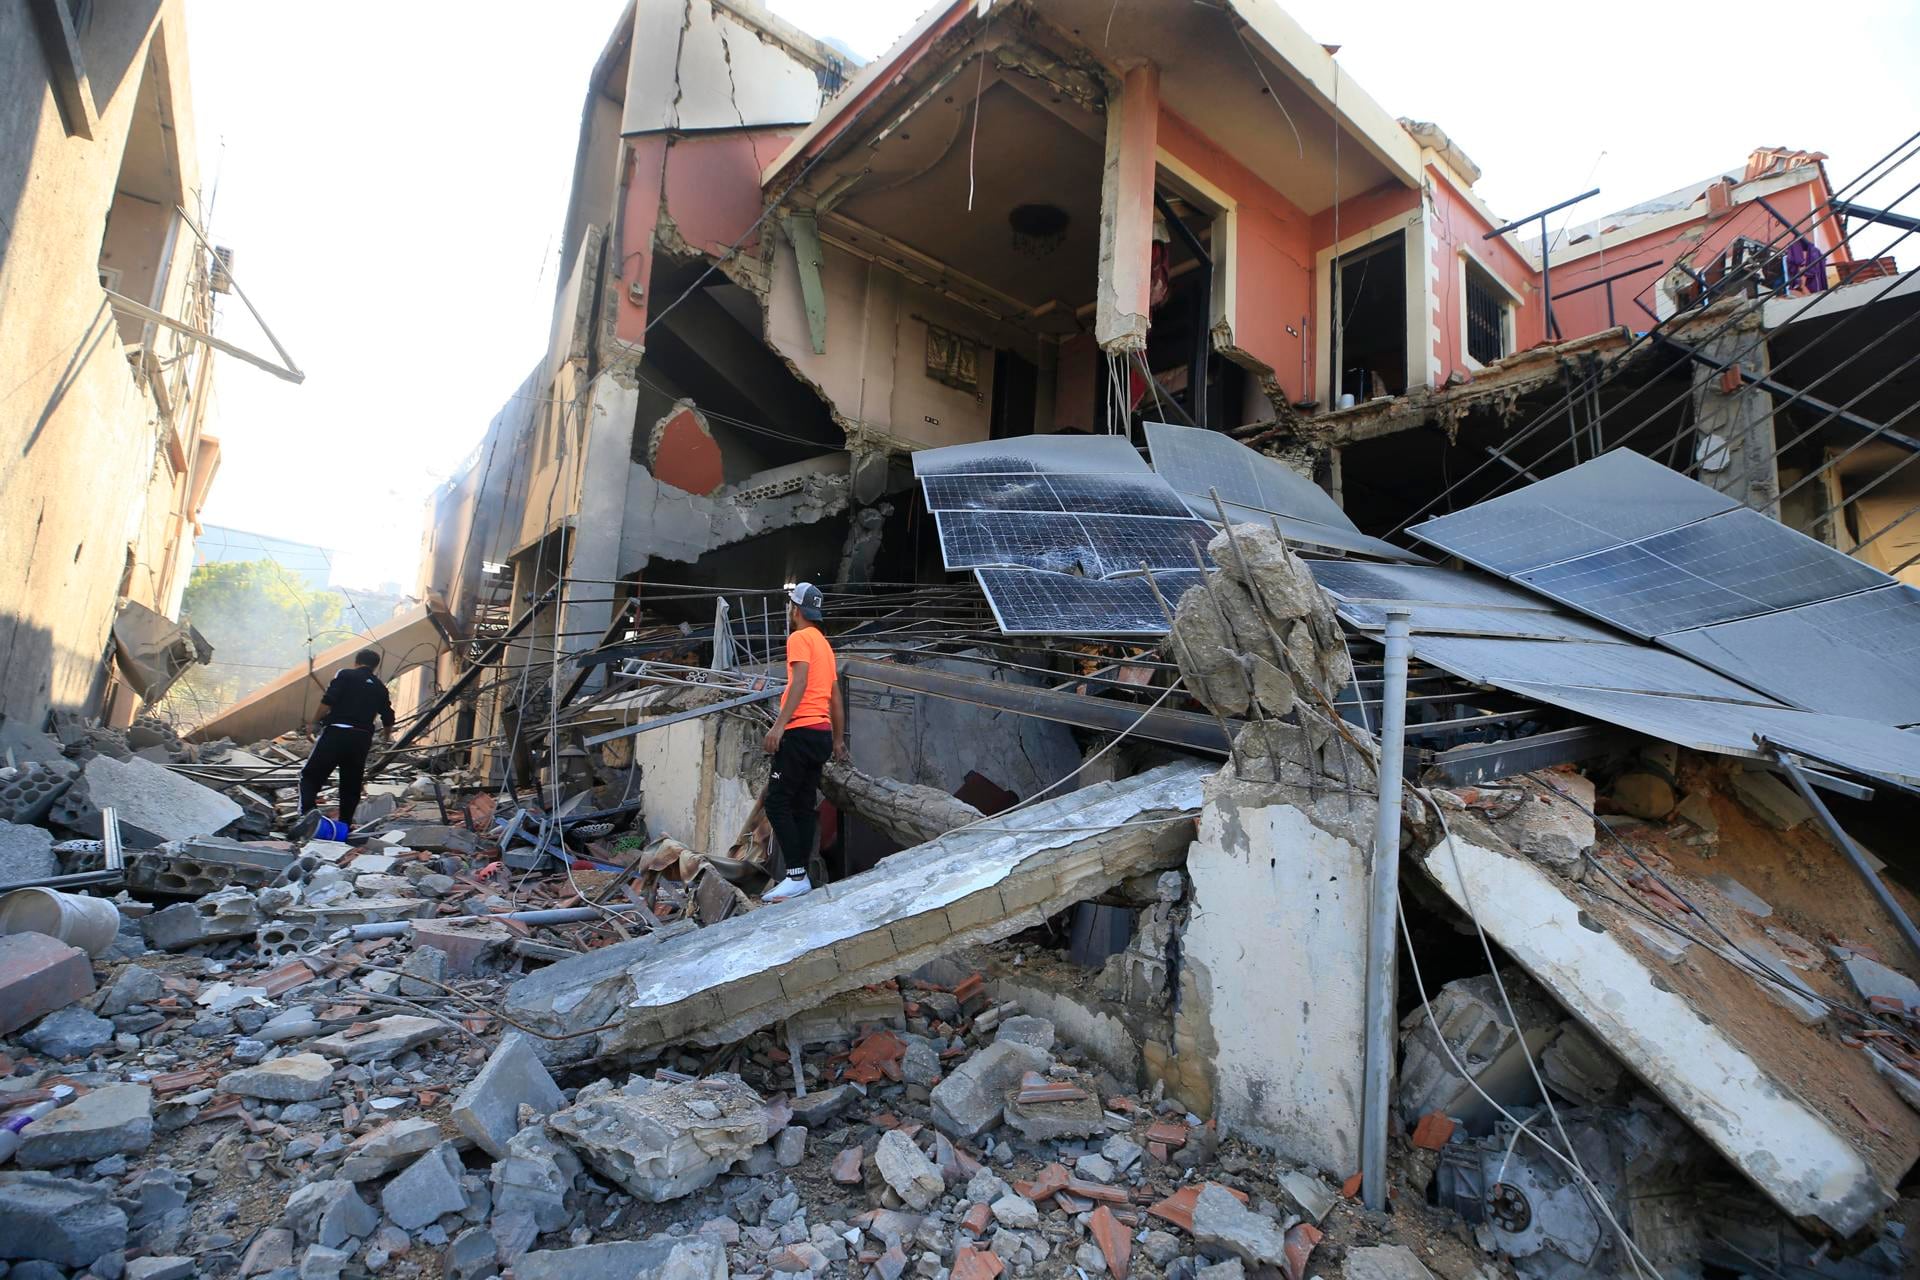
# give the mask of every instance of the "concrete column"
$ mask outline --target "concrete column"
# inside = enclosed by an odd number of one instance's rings
[[[1734,376],[1695,363],[1692,398],[1700,481],[1769,516],[1778,516],[1779,481],[1771,394]],[[1738,361],[1742,370],[1765,376],[1770,366],[1767,345],[1755,328],[1733,328],[1701,347],[1702,352],[1721,361]]]
[[[1159,72],[1153,63],[1142,63],[1125,72],[1119,99],[1109,101],[1103,178],[1095,337],[1103,349],[1113,351],[1144,350],[1149,322],[1149,262],[1154,218]]]
[[[1222,1131],[1247,1138],[1289,1160],[1342,1180],[1360,1168],[1370,859],[1358,843],[1319,827],[1281,791],[1247,786],[1214,788],[1187,858],[1194,908],[1181,942],[1180,996],[1175,1019],[1175,1051],[1211,1067],[1211,1107]],[[1180,1089],[1168,1088],[1191,1106],[1205,1105],[1180,1062]],[[1350,823],[1363,827],[1370,814],[1357,805]]]
[[[598,374],[587,388],[585,405],[586,427],[579,499],[572,531],[568,575],[578,581],[568,584],[560,619],[564,650],[571,653],[594,647],[613,619],[611,580],[618,576],[635,427],[639,405],[639,389],[631,380],[622,380],[618,367]],[[598,689],[605,678],[603,669],[591,676],[582,690]]]

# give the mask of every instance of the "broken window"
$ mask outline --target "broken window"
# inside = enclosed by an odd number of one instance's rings
[[[1352,396],[1356,402],[1403,392],[1407,385],[1407,315],[1404,231],[1396,231],[1339,258],[1336,265],[1337,309],[1334,352],[1337,394]]]
[[[1467,354],[1481,365],[1491,365],[1509,353],[1509,305],[1499,286],[1488,273],[1469,260],[1463,264],[1465,309],[1465,342]]]
[[[167,293],[180,226],[176,207],[184,200],[174,142],[173,108],[166,95],[167,57],[162,38],[156,34],[149,49],[136,98],[133,117],[102,236],[98,265],[102,286],[155,310],[167,311]],[[152,324],[124,310],[117,314],[122,340],[139,367],[151,358]]]

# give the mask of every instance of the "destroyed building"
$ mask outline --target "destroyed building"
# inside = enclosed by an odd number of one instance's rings
[[[308,670],[136,760],[116,734],[75,724],[4,778],[25,897],[0,900],[0,1110],[31,1117],[0,1188],[0,1251],[88,1274],[309,1274],[1036,1279],[1907,1275],[1920,1219],[1920,950],[1911,833],[1920,772],[1920,604],[1898,547],[1911,389],[1910,279],[1896,267],[1913,139],[1835,187],[1817,154],[1782,149],[1544,244],[1480,205],[1466,151],[1434,124],[1391,119],[1278,7],[1256,0],[1129,9],[1072,0],[940,4],[870,66],[740,0],[636,0],[589,80],[550,346],[433,506],[416,609],[367,638],[402,661],[403,726],[348,840],[291,840]],[[819,582],[850,710],[851,764],[828,769],[813,892],[764,904],[763,737],[782,686],[782,583]],[[1862,226],[1900,233],[1871,257],[1853,250]]]
[[[156,702],[184,665],[206,659],[204,642],[173,624],[189,575],[197,519],[219,466],[220,445],[209,429],[216,353],[207,343],[217,296],[230,288],[214,246],[202,241],[201,190],[182,4],[174,0],[91,6],[12,0],[0,7],[0,76],[9,87],[0,123],[0,365],[9,371],[0,401],[0,548],[0,718],[36,728],[51,708],[129,725],[144,702]]]

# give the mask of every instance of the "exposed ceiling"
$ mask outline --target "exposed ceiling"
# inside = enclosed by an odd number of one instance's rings
[[[1032,308],[1057,300],[1070,308],[1091,300],[1095,293],[1103,151],[1101,146],[1057,112],[1075,112],[1069,105],[1050,110],[992,71],[980,83],[978,129],[973,128],[976,70],[971,66],[872,150],[869,171],[834,209],[852,222],[899,241]],[[1053,251],[1034,257],[1016,251],[1008,215],[1019,205],[1054,204],[1069,216],[1064,241]]]
[[[176,143],[171,109],[159,89],[168,74],[159,50],[159,41],[155,41],[146,63],[116,185],[117,190],[169,207],[183,200],[175,153]]]
[[[1333,118],[1276,66],[1243,48],[1231,13],[1214,5],[1173,1],[1115,6],[1111,0],[1047,0],[1041,12],[1110,66],[1146,59],[1160,66],[1162,103],[1310,215],[1330,207],[1335,196]],[[1343,200],[1392,180],[1394,176],[1350,132],[1342,131],[1338,188]]]

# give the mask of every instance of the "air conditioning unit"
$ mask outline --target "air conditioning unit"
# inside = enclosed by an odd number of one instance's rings
[[[231,269],[235,252],[231,248],[215,246],[210,281],[210,287],[213,292],[221,294],[230,294],[232,289]]]

